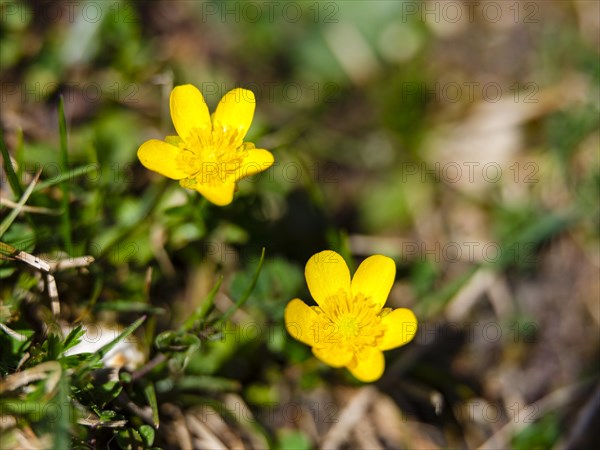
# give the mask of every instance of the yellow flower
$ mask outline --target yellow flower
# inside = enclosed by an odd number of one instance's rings
[[[371,256],[362,262],[352,279],[348,268],[342,257],[335,252],[328,250],[314,255],[306,264],[305,275],[309,289],[318,306],[309,307],[299,299],[294,299],[286,306],[284,318],[287,330],[296,339],[312,347],[313,354],[324,363],[334,367],[347,367],[356,378],[365,382],[376,381],[383,374],[385,363],[382,351],[402,346],[412,340],[417,330],[417,319],[411,310],[404,308],[395,309],[383,308],[395,279],[395,263],[388,257],[380,255]]]
[[[167,136],[164,141],[153,139],[141,145],[137,153],[142,164],[147,168],[169,178],[179,180],[182,187],[196,190],[214,204],[222,206],[231,203],[237,181],[265,170],[273,164],[275,158],[269,151],[255,148],[253,143],[242,142],[252,122],[255,106],[255,97],[251,91],[239,88],[229,91],[220,101],[212,118],[201,92],[195,87],[189,84],[175,87],[170,95],[170,112],[178,136]]]

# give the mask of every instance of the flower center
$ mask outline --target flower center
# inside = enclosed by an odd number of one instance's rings
[[[360,324],[354,316],[348,315],[343,315],[336,321],[337,327],[341,335],[344,339],[348,339],[353,337],[357,335],[360,330]]]
[[[349,348],[355,352],[359,352],[365,347],[377,346],[385,331],[385,326],[381,324],[381,319],[379,315],[380,308],[373,304],[369,298],[361,294],[354,296],[341,290],[337,294],[327,299],[322,307],[315,308],[319,314],[320,322],[325,334],[323,343],[335,343]]]
[[[179,168],[188,175],[187,179],[181,180],[184,187],[193,188],[198,184],[203,184],[213,186],[221,185],[230,180],[235,182],[235,173],[241,168],[243,161],[247,154],[242,138],[237,130],[227,129],[219,125],[211,127],[194,128],[188,136],[184,137],[179,145],[181,151],[176,160]]]

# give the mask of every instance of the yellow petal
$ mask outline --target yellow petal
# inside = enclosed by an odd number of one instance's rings
[[[331,346],[323,347],[318,348],[313,346],[312,350],[313,354],[320,360],[326,364],[336,368],[343,367],[347,365],[352,360],[353,356],[353,352],[346,348],[336,345]]]
[[[179,154],[180,148],[159,140],[153,139],[142,144],[137,151],[137,155],[141,163],[147,168],[169,178],[178,180],[187,177],[187,174],[180,170],[175,160]]]
[[[305,269],[305,275],[308,287],[314,300],[320,305],[324,305],[328,300],[336,301],[338,295],[340,290],[347,294],[350,289],[350,275],[349,270],[343,258],[335,252],[330,250],[326,250],[312,256],[307,263]]]
[[[227,93],[220,101],[213,116],[213,125],[219,124],[227,130],[237,130],[239,134],[239,138],[243,139],[250,127],[253,117],[256,103],[254,95],[252,91],[240,88],[235,88]]]
[[[369,298],[381,309],[384,305],[394,282],[396,269],[395,263],[391,258],[381,255],[373,255],[364,260],[360,265],[354,275],[351,288],[354,295],[361,294]]]
[[[315,343],[315,335],[313,327],[318,324],[318,315],[314,310],[299,299],[294,299],[289,302],[285,309],[284,318],[286,328],[292,337],[308,345],[313,346]]]
[[[198,183],[194,188],[208,200],[214,204],[218,206],[226,206],[232,202],[235,188],[235,183],[230,183],[226,182],[216,186]]]
[[[164,140],[167,143],[178,147],[183,141],[179,136],[175,135],[176,136],[166,136]]]
[[[198,128],[211,127],[211,120],[207,105],[201,93],[197,88],[190,84],[178,86],[173,89],[170,96],[170,110],[173,123],[178,135],[185,140],[189,135],[193,128]]]
[[[404,345],[413,339],[417,330],[417,320],[414,314],[411,310],[404,308],[400,308],[392,311],[383,317],[381,322],[386,328],[385,334],[379,343],[378,348],[383,351],[398,347]]]
[[[274,156],[269,151],[262,149],[252,149],[248,151],[248,156],[244,159],[240,168],[236,171],[235,178],[237,180],[254,175],[267,169],[274,163]]]
[[[365,382],[370,382],[378,380],[383,374],[385,366],[385,360],[382,352],[378,349],[370,347],[365,349],[364,351],[357,355],[354,361],[348,367],[351,373],[359,380]]]

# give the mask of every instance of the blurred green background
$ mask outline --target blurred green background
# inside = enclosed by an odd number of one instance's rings
[[[148,320],[136,333],[139,351],[146,361],[158,352],[152,341],[160,332],[177,329],[197,309],[222,274],[224,281],[215,299],[215,312],[226,311],[251,285],[263,246],[267,252],[259,278],[246,304],[216,333],[198,334],[199,346],[148,374],[155,387],[161,424],[151,445],[139,436],[143,415],[112,398],[103,405],[128,423],[120,426],[89,426],[67,422],[72,445],[108,448],[392,448],[458,448],[575,449],[590,444],[600,413],[598,378],[600,307],[599,203],[600,11],[596,1],[304,1],[300,2],[126,1],[1,1],[0,6],[0,125],[20,182],[25,189],[39,168],[43,185],[26,202],[34,210],[20,214],[1,238],[6,244],[53,261],[91,255],[96,261],[85,268],[66,269],[55,273],[61,307],[60,322],[127,326],[146,313]],[[295,296],[310,301],[302,270],[309,256],[328,247],[342,253],[354,268],[367,256],[381,252],[397,261],[397,279],[386,306],[414,309],[421,331],[410,345],[386,353],[387,373],[371,387],[364,387],[343,370],[329,369],[311,356],[310,349],[287,336],[282,324],[284,305]],[[253,90],[258,101],[248,140],[274,153],[277,163],[269,170],[242,182],[232,205],[219,208],[142,167],[135,154],[142,142],[174,133],[167,100],[174,85],[191,83],[201,89],[211,110],[228,90],[238,86]],[[36,324],[52,321],[49,300],[26,264],[2,260],[0,323],[27,336],[36,336]],[[7,408],[0,433],[7,447],[52,446],[54,432],[46,414],[38,418]],[[36,363],[19,367],[20,351],[8,352],[13,338],[3,327],[1,373],[4,378]],[[3,171],[1,192],[3,221],[19,200]],[[68,132],[68,157],[61,156],[58,104],[62,95]],[[134,391],[128,394],[136,406],[149,404]],[[52,360],[40,339],[42,356],[38,362]]]

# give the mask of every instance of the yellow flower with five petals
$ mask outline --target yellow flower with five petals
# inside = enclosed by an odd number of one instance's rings
[[[286,328],[292,337],[312,347],[313,354],[324,363],[334,367],[347,367],[356,378],[365,382],[375,381],[383,375],[385,364],[383,351],[401,346],[411,341],[417,331],[417,319],[411,310],[404,308],[383,308],[395,279],[395,264],[391,258],[380,255],[371,256],[363,261],[351,280],[349,270],[343,258],[335,252],[328,250],[314,255],[306,264],[305,275],[309,290],[318,306],[309,307],[299,299],[293,299],[286,307],[284,317]]]
[[[221,99],[212,117],[200,91],[194,86],[188,84],[175,87],[170,95],[170,113],[178,136],[167,136],[163,142],[154,138],[141,145],[137,153],[141,162],[146,168],[172,179],[179,180],[181,187],[196,190],[211,202],[222,207],[232,202],[237,180],[265,170],[273,164],[275,158],[269,151],[255,148],[254,144],[243,141],[252,121],[255,108],[255,97],[251,91],[239,87],[230,91]]]

